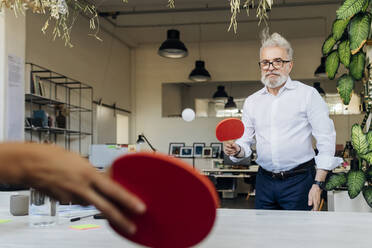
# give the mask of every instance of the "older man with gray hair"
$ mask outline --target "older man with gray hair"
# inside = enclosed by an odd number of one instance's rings
[[[315,210],[319,209],[321,191],[328,171],[333,169],[342,162],[341,158],[334,157],[336,135],[333,123],[329,116],[328,108],[317,90],[298,81],[292,80],[289,75],[293,67],[293,50],[289,42],[276,32],[263,39],[260,54],[259,66],[261,70],[261,80],[265,87],[247,98],[244,103],[242,120],[245,126],[244,136],[234,143],[224,144],[224,151],[233,161],[237,162],[243,158],[251,155],[251,145],[256,143],[257,157],[256,162],[260,165],[256,180],[256,190],[255,205],[257,209]],[[315,154],[312,144],[312,136],[316,139],[316,143],[319,154]]]

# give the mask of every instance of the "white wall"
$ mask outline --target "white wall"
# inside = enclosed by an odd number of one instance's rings
[[[197,50],[197,44],[186,44],[191,54],[187,57],[179,60],[166,59],[157,55],[157,51],[159,44],[148,44],[142,46],[135,50],[135,60],[136,108],[136,133],[142,132],[150,139],[152,143],[160,152],[168,153],[169,142],[186,142],[186,145],[191,145],[195,142],[206,142],[207,146],[211,142],[217,142],[215,135],[215,126],[222,119],[214,118],[198,118],[192,122],[185,122],[180,118],[161,118],[161,84],[164,82],[187,82],[188,75],[193,68],[195,60],[198,59]],[[203,44],[203,58],[206,62],[206,67],[212,76],[212,81],[230,81],[259,80],[260,76],[257,63],[258,59],[259,41],[248,41],[250,42],[220,43],[213,43]],[[314,78],[314,71],[320,65],[321,49],[324,37],[317,38],[295,39],[290,41],[295,51],[294,56],[295,63],[291,76],[293,78]],[[339,129],[336,124],[336,132],[343,132],[345,129]],[[348,134],[344,134],[344,139],[348,138]],[[337,140],[340,142],[345,140]]]
[[[5,66],[6,60],[5,51],[5,15],[3,10],[0,10],[0,63],[0,114],[0,141],[4,140],[5,120],[5,96],[6,86],[5,88],[6,83],[5,74]]]
[[[27,28],[26,61],[42,66],[87,84],[93,86],[94,100],[102,98],[102,102],[111,105],[116,102],[116,106],[130,111],[132,107],[131,104],[131,60],[130,49],[120,41],[103,31],[99,32],[99,37],[103,39],[103,43],[88,35],[90,31],[88,20],[80,16],[72,29],[71,40],[74,46],[73,48],[66,47],[63,41],[58,39],[52,41],[51,33],[53,26],[51,23],[46,35],[41,32],[41,28],[44,24],[45,18],[42,16],[34,14],[29,11],[26,16]],[[116,129],[101,128],[99,124],[98,133],[94,132],[100,137],[94,139],[101,142],[106,141],[115,143],[116,137]],[[112,117],[109,121],[116,122],[114,115],[107,114]],[[113,27],[110,31],[114,32]]]
[[[16,136],[23,137],[24,130],[23,129],[23,117],[24,109],[22,108],[13,115],[9,112],[8,114],[9,108],[14,106],[9,106],[8,101],[9,90],[7,86],[8,84],[8,55],[14,55],[24,61],[25,59],[25,38],[26,34],[25,30],[26,26],[25,21],[25,17],[21,15],[16,18],[13,11],[6,8],[4,8],[0,13],[0,140],[7,140],[7,132],[9,120],[8,119],[10,114],[12,119],[18,116],[20,119],[22,116],[22,122],[21,126],[17,128],[16,132],[20,134]],[[24,97],[22,94],[18,99],[23,102]]]

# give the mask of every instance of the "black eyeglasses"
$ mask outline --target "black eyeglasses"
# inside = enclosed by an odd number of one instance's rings
[[[271,63],[269,60],[265,60],[261,61],[258,63],[260,68],[264,70],[268,70],[270,67],[270,65],[272,65],[274,69],[281,69],[285,63],[287,63],[291,62],[290,60],[274,59]]]

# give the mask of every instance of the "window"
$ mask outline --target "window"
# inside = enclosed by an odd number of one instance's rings
[[[325,101],[327,104],[329,109],[329,113],[332,115],[343,115],[356,114],[360,114],[361,112],[361,103],[360,96],[354,93],[352,93],[352,97],[350,101],[349,105],[344,105],[340,96],[338,93],[332,94],[328,94],[328,92],[325,96]]]
[[[226,109],[224,108],[227,101],[225,100],[203,99],[198,98],[200,99],[195,99],[195,107],[196,117],[236,117],[238,118],[242,116],[242,110],[245,99],[246,98],[234,98],[234,102],[236,103],[237,107],[236,109]]]

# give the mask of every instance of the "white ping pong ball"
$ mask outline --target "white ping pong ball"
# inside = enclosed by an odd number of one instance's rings
[[[195,112],[191,109],[189,108],[187,108],[183,110],[182,113],[182,117],[184,121],[191,122],[193,119],[194,121],[195,116]]]

